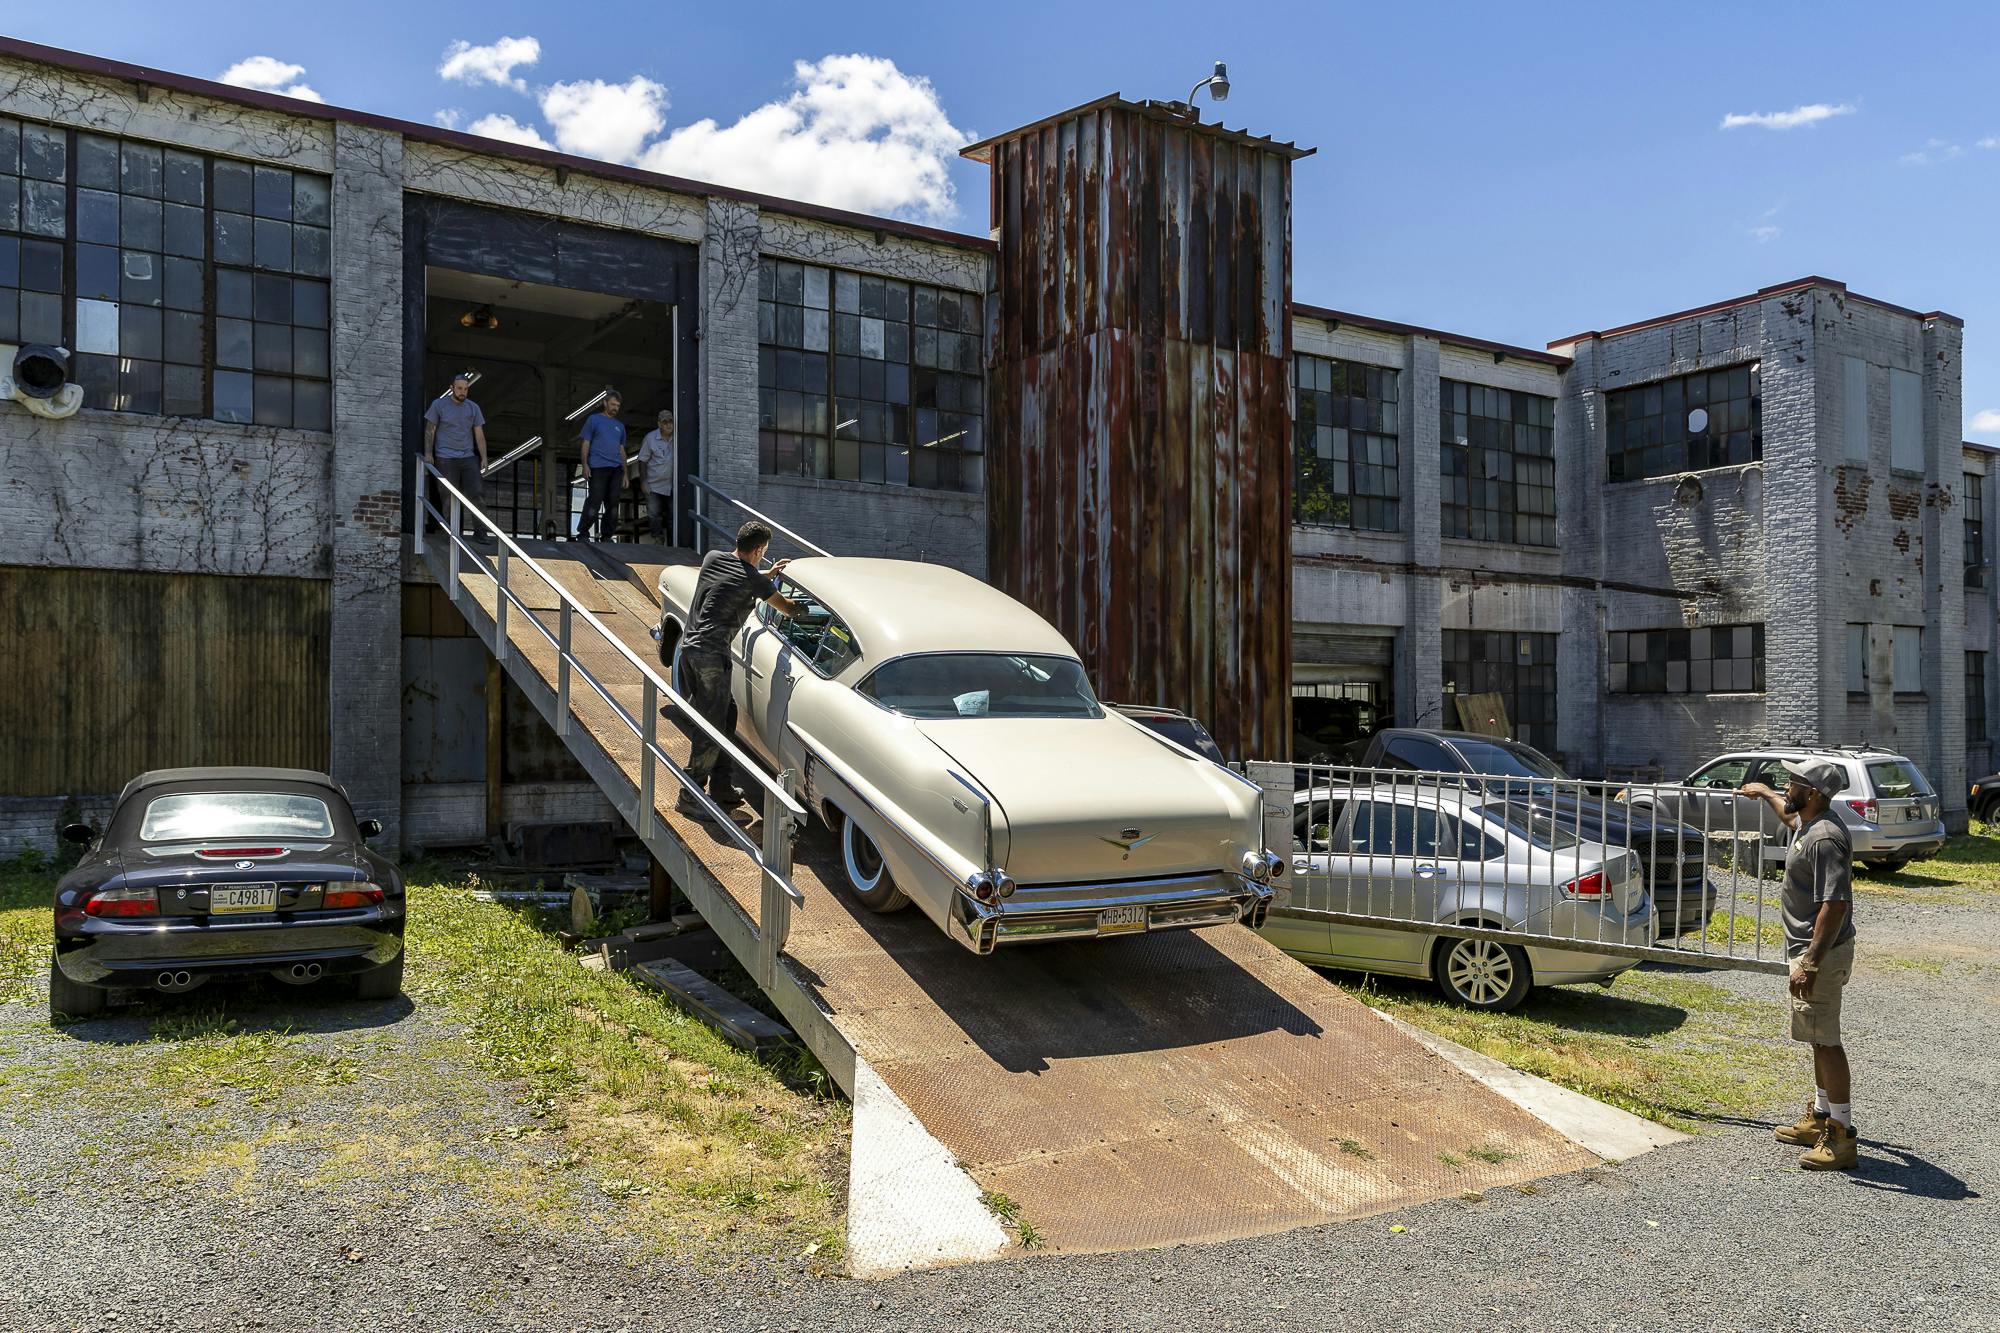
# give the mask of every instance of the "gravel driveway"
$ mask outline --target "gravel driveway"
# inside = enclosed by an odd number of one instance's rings
[[[1764,1123],[1721,1125],[1694,1141],[1627,1164],[1336,1227],[1208,1247],[1105,1256],[1050,1255],[871,1284],[810,1275],[803,1259],[746,1258],[733,1270],[706,1272],[590,1241],[588,1223],[555,1227],[472,1204],[465,1180],[504,1176],[512,1153],[537,1151],[513,1092],[470,1071],[471,1054],[444,1018],[410,1004],[318,1007],[282,1042],[278,1083],[319,1078],[309,1116],[291,1117],[288,1086],[251,1092],[290,1188],[237,1190],[231,1158],[188,1147],[186,1127],[156,1124],[128,1083],[147,1054],[145,1024],[120,1019],[56,1033],[36,1003],[0,1004],[0,1253],[12,1268],[0,1292],[0,1329],[417,1328],[905,1329],[1514,1328],[2000,1329],[1998,1080],[1991,1036],[2000,1018],[2000,894],[1943,903],[1862,902],[1862,957],[1847,1016],[1865,1166],[1851,1176],[1800,1173]],[[346,1154],[323,1128],[346,1120],[361,1146]],[[1721,973],[1725,985],[1773,990],[1779,979]],[[281,1021],[275,1008],[239,1016],[252,1033]]]

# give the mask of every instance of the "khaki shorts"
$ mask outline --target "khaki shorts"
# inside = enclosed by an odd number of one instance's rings
[[[1827,951],[1815,975],[1808,999],[1792,998],[1792,1017],[1791,1034],[1794,1040],[1827,1047],[1841,1046],[1840,1018],[1843,991],[1852,973],[1855,941],[1851,938]]]

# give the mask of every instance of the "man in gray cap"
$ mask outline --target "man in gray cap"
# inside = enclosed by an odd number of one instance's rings
[[[1783,761],[1791,780],[1782,795],[1760,782],[1741,787],[1738,794],[1765,801],[1797,834],[1787,855],[1781,909],[1791,967],[1792,1037],[1812,1046],[1816,1086],[1814,1103],[1800,1120],[1775,1132],[1780,1142],[1811,1145],[1798,1161],[1807,1170],[1847,1170],[1857,1163],[1857,1142],[1852,1123],[1850,1071],[1840,1032],[1841,995],[1853,969],[1855,928],[1852,919],[1851,838],[1842,820],[1832,812],[1832,798],[1847,785],[1843,768],[1826,760]]]

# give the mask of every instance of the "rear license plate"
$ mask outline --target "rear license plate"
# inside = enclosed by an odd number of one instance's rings
[[[273,884],[257,885],[216,886],[210,889],[209,909],[211,914],[270,912],[276,910],[277,886]]]
[[[1145,910],[1143,906],[1132,905],[1107,908],[1099,912],[1098,933],[1112,933],[1145,929]]]

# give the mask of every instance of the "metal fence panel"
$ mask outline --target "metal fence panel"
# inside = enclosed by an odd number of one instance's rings
[[[1793,833],[1765,802],[1727,789],[1661,784],[1634,785],[1523,774],[1510,776],[1258,762],[1248,770],[1264,789],[1265,838],[1273,850],[1290,847],[1290,901],[1274,911],[1348,927],[1496,940],[1574,955],[1606,955],[1773,972],[1787,968],[1779,902],[1784,857]]]

